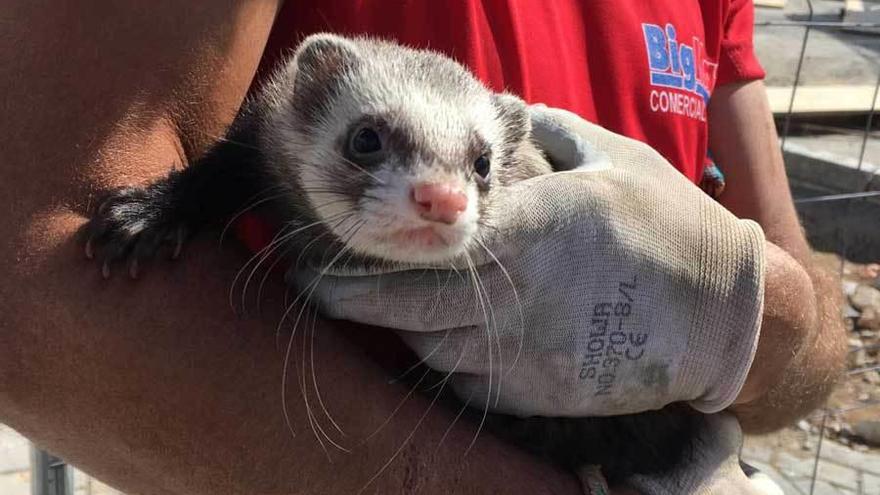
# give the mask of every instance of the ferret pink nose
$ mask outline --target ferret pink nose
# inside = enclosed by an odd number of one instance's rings
[[[414,186],[412,190],[412,199],[421,217],[427,220],[449,224],[455,223],[459,217],[467,208],[468,198],[464,191],[459,187],[448,183],[422,183]]]

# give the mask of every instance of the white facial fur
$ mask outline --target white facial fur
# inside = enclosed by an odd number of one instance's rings
[[[308,137],[297,130],[296,111],[290,100],[277,102],[270,138],[281,152],[277,160],[296,164],[295,171],[276,163],[280,175],[296,172],[308,204],[329,230],[355,253],[403,263],[436,264],[452,260],[470,248],[479,230],[481,194],[474,169],[474,135],[489,146],[487,150],[494,159],[500,157],[503,132],[490,93],[459,67],[454,68],[466,75],[453,74],[458,80],[437,80],[436,75],[427,77],[394,56],[401,53],[376,53],[402,51],[409,56],[418,57],[414,52],[392,45],[370,45],[358,43],[350,46],[362,60],[369,58],[369,63],[359,64],[358,70],[347,73],[338,81],[339,91],[332,100],[322,105],[320,115]],[[345,159],[341,149],[354,121],[365,116],[382,117],[390,130],[404,133],[418,144],[412,153],[401,153],[391,148],[385,160],[365,167]],[[411,199],[412,187],[418,183],[442,183],[456,184],[467,196],[467,207],[452,225],[423,219]],[[362,182],[361,194],[352,194],[350,189],[339,185],[347,181]]]

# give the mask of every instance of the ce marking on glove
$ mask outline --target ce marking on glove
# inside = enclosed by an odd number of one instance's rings
[[[581,380],[594,382],[594,396],[609,395],[615,383],[619,366],[626,361],[637,361],[643,357],[645,345],[648,339],[648,334],[632,331],[633,303],[638,291],[638,277],[633,276],[632,281],[619,281],[616,301],[605,301],[594,304],[589,336],[579,375]]]

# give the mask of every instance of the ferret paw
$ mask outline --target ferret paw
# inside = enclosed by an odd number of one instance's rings
[[[126,263],[130,278],[137,278],[142,261],[153,257],[162,245],[171,245],[173,249],[171,259],[178,259],[189,230],[184,225],[170,217],[168,210],[162,203],[161,196],[149,188],[122,188],[110,192],[99,202],[94,214],[84,227],[81,233],[85,255],[89,259],[99,259],[101,263],[101,272],[104,278],[109,278],[111,274],[111,266],[119,262]]]

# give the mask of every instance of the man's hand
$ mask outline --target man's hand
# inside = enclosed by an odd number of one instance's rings
[[[535,108],[533,114],[534,134],[556,164],[570,169],[595,156],[589,142],[613,165],[590,171],[574,170],[535,178],[512,186],[498,207],[507,218],[482,244],[474,265],[459,270],[402,272],[365,277],[324,273],[315,291],[325,312],[331,316],[399,329],[405,341],[433,368],[451,373],[451,384],[461,398],[476,406],[517,415],[578,416],[622,414],[658,408],[675,401],[687,401],[703,412],[716,412],[732,404],[742,387],[754,355],[761,318],[764,265],[764,239],[758,224],[737,218],[702,193],[648,146],[612,133],[561,110]],[[298,273],[298,286],[308,286],[315,274]]]
[[[712,155],[724,172],[727,186],[719,201],[738,216],[755,220],[762,226],[769,242],[765,310],[760,346],[749,379],[749,388],[734,409],[746,432],[761,432],[780,428],[820,406],[830,392],[843,370],[847,346],[841,311],[841,294],[839,280],[814,265],[792,201],[777,137],[764,86],[760,80],[723,85],[715,89],[709,104],[709,136]]]

